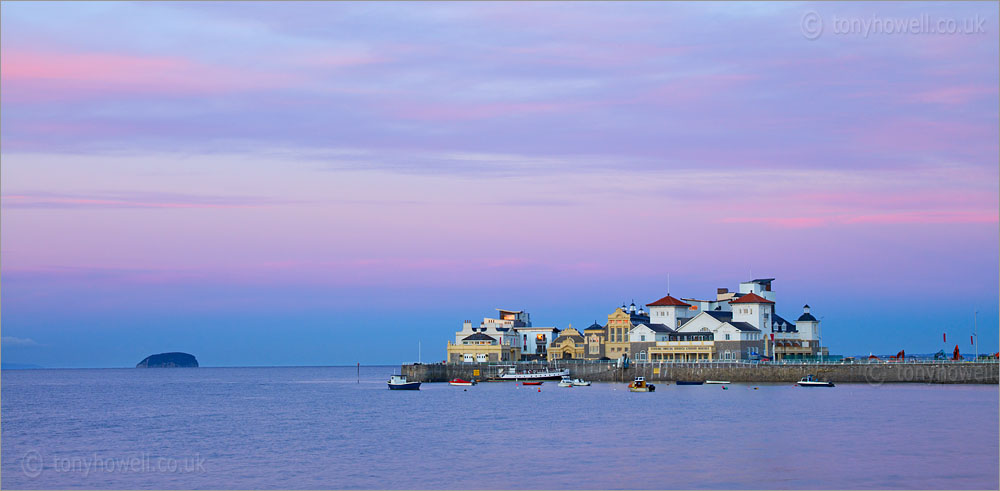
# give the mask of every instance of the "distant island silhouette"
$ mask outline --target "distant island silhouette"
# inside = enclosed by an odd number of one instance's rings
[[[157,368],[180,367],[198,367],[199,365],[195,357],[191,354],[179,352],[170,352],[151,355],[146,358],[136,365],[136,368]]]

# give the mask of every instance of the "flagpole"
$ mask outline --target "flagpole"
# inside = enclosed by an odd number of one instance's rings
[[[977,317],[978,311],[974,311],[974,341],[976,357],[975,357],[974,361],[978,361],[978,344],[977,321]]]

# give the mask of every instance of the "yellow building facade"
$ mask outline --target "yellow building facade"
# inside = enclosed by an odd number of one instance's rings
[[[622,308],[617,308],[613,313],[608,316],[608,323],[606,327],[608,335],[604,343],[604,356],[615,360],[623,355],[630,355],[629,351],[630,346],[629,335],[632,328],[632,316]]]
[[[582,360],[585,356],[585,348],[586,344],[584,336],[571,326],[561,332],[558,337],[553,340],[548,349],[547,359],[550,361],[561,359],[573,359]]]
[[[649,360],[653,362],[660,361],[674,361],[678,362],[693,361],[706,361],[711,360],[715,357],[714,341],[710,340],[688,340],[683,341],[662,341],[656,342],[656,345],[648,348]]]

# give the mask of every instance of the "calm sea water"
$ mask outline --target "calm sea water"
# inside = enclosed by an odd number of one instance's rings
[[[2,444],[0,484],[3,488],[240,488],[404,488],[408,489],[479,488],[563,489],[568,488],[923,488],[999,488],[998,386],[844,385],[831,389],[807,389],[786,385],[686,386],[660,385],[655,393],[630,393],[619,383],[566,389],[549,382],[538,389],[506,383],[485,383],[467,389],[426,383],[419,392],[389,391],[384,384],[394,367],[363,367],[359,384],[354,366],[318,368],[253,368],[36,370],[2,371]]]

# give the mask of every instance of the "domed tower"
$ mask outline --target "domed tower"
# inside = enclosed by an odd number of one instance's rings
[[[812,341],[816,341],[818,346],[818,329],[819,321],[810,313],[810,306],[807,304],[803,306],[803,312],[796,321],[796,328],[799,332],[802,339]]]

